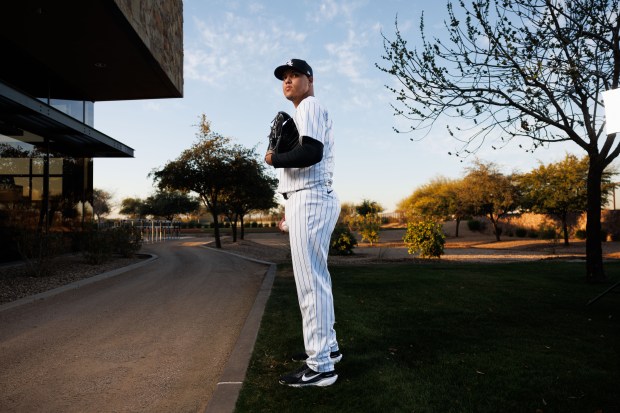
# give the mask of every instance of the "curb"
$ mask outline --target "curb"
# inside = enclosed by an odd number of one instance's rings
[[[156,254],[144,254],[146,255],[150,255],[151,257],[139,262],[130,265],[106,272],[90,277],[40,293],[0,305],[0,312],[1,312],[27,304],[40,300],[46,299],[64,292],[83,287],[121,274],[147,264],[159,258]]]

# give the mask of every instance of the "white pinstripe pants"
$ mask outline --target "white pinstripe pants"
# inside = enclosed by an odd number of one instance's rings
[[[340,204],[336,193],[329,187],[318,187],[291,193],[285,205],[285,218],[288,225],[293,268],[302,320],[303,334],[305,350],[308,355],[306,362],[309,367],[318,372],[334,371],[333,363],[329,356],[330,352],[339,350],[334,327],[335,320],[331,279],[327,266],[327,262],[330,239],[340,213]]]

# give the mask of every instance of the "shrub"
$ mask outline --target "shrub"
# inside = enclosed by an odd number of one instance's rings
[[[557,232],[555,228],[551,227],[541,227],[539,230],[539,238],[546,240],[555,239],[557,238]]]
[[[112,256],[114,247],[112,238],[107,231],[94,229],[83,233],[83,256],[88,263],[95,265],[108,261]]]
[[[585,240],[586,238],[586,230],[582,229],[576,230],[575,237],[576,238],[580,240]],[[607,237],[608,233],[609,232],[604,229],[602,229],[600,233],[600,240],[603,241],[607,241]]]
[[[403,239],[408,248],[408,253],[413,254],[418,251],[420,252],[420,257],[425,258],[440,257],[444,252],[445,236],[442,231],[442,224],[429,220],[413,223],[408,223],[406,233]]]
[[[115,252],[124,257],[131,257],[140,250],[142,243],[142,233],[139,228],[129,226],[125,227],[120,227],[112,229],[112,234],[111,234]]]
[[[527,230],[523,228],[516,228],[515,231],[515,235],[518,237],[522,238],[526,237],[527,233]]]
[[[52,262],[59,254],[63,252],[63,234],[50,232],[46,233],[40,231],[28,229],[16,229],[15,236],[15,243],[20,256],[24,260],[28,273],[35,277],[42,277],[50,275],[53,267]]]
[[[583,229],[577,229],[575,233],[575,238],[579,239],[580,240],[585,240],[586,238],[586,231]]]
[[[481,232],[485,230],[486,228],[486,224],[482,221],[475,219],[469,219],[467,222],[468,229],[473,232]]]
[[[124,257],[131,257],[142,247],[142,235],[140,229],[133,227],[117,227],[103,230],[95,229],[83,233],[83,255],[86,261],[91,264],[100,264],[109,260],[114,254],[118,254]]]
[[[336,255],[349,255],[353,254],[353,249],[357,244],[357,240],[353,234],[346,225],[337,225],[334,230],[331,236],[330,245],[330,253]]]
[[[481,222],[477,220],[473,219],[471,219],[467,221],[467,225],[469,230],[474,232],[479,231],[480,231],[481,226]]]
[[[379,241],[380,237],[379,233],[381,226],[381,218],[376,214],[367,214],[359,219],[358,223],[359,225],[359,232],[362,238],[362,241],[368,241],[371,245],[374,243]]]

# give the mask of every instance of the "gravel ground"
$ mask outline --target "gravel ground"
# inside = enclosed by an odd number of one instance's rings
[[[10,302],[25,297],[43,292],[77,281],[138,262],[148,256],[141,255],[131,258],[116,257],[102,264],[94,265],[87,263],[81,255],[72,254],[58,257],[53,260],[50,274],[42,277],[33,277],[27,266],[22,264],[7,264],[0,266],[0,304]]]

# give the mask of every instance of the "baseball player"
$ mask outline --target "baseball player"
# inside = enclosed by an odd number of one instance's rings
[[[288,227],[293,268],[302,320],[305,352],[293,359],[306,362],[301,368],[281,377],[279,383],[295,387],[316,386],[329,386],[338,379],[333,365],[342,358],[338,345],[334,328],[335,319],[330,275],[327,266],[327,262],[330,239],[340,212],[340,203],[332,187],[332,178],[334,166],[334,143],[332,135],[332,122],[328,112],[314,96],[312,69],[305,60],[291,59],[285,64],[276,68],[273,74],[281,81],[284,96],[293,103],[296,110],[293,118],[298,131],[300,144],[288,152],[280,153],[270,150],[266,152],[265,161],[276,168],[280,168],[278,192],[285,198],[285,220]]]

